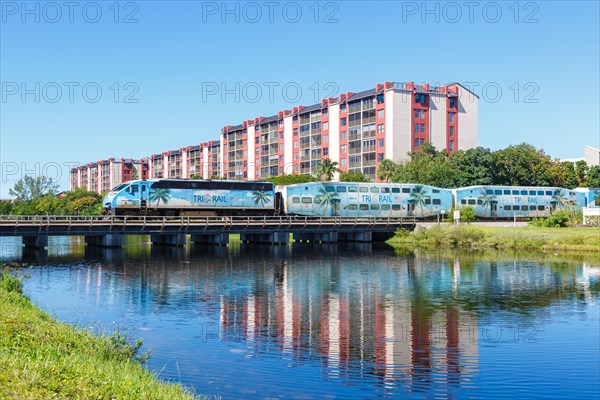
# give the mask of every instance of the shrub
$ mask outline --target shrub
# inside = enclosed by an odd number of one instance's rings
[[[530,224],[533,226],[542,227],[557,227],[555,228],[564,227],[572,227],[578,225],[582,220],[582,211],[577,211],[573,209],[566,209],[555,212],[548,217],[544,218],[539,218],[532,220]]]
[[[460,212],[460,221],[468,223],[473,222],[477,220],[477,216],[475,211],[473,207],[467,206],[459,208]],[[454,222],[454,215],[453,217],[454,212],[457,208],[452,207],[448,213],[446,220],[448,222]]]

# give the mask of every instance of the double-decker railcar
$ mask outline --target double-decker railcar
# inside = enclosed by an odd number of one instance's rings
[[[452,192],[448,189],[442,189],[425,185],[373,183],[327,182],[312,182],[276,188],[281,192],[286,213],[292,215],[358,217],[364,216],[385,217],[400,217],[433,218],[442,214],[448,213],[452,206]]]
[[[476,215],[480,218],[502,219],[515,218],[529,218],[546,217],[556,210],[567,207],[580,208],[586,205],[585,194],[577,191],[555,187],[492,186],[471,186],[454,189],[455,204],[457,208],[471,206],[475,211]]]
[[[275,207],[278,202],[273,183],[263,182],[187,180],[182,179],[155,179],[131,181],[120,185],[111,190],[104,198],[103,203],[105,213],[115,215],[160,215],[169,216],[202,215],[274,215],[279,209]]]
[[[590,207],[599,207],[600,205],[600,188],[577,188],[573,190],[581,193],[585,196],[585,199],[586,203],[585,206]]]

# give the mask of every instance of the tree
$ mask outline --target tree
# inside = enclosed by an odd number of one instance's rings
[[[398,166],[393,160],[385,159],[379,163],[377,170],[377,178],[388,183],[390,182],[392,178],[395,174],[397,170]]]
[[[43,176],[33,177],[26,175],[17,182],[12,189],[9,189],[9,194],[19,201],[27,201],[47,195],[53,195],[57,193],[58,188],[58,184],[52,180],[54,179]]]
[[[320,180],[313,175],[305,174],[294,175],[288,174],[290,175],[285,175],[273,177],[268,178],[267,181],[272,182],[276,185],[288,185],[302,183],[314,182]]]
[[[553,181],[551,172],[552,160],[546,155],[542,149],[537,149],[533,146],[527,143],[523,143],[515,146],[511,146],[493,153],[496,166],[496,175],[495,184],[499,185],[516,186],[550,186]]]
[[[131,180],[135,180],[139,179],[138,169],[137,169],[134,165],[132,169]]]
[[[340,173],[340,181],[343,182],[369,182],[371,181],[369,177],[365,175],[361,172],[348,172],[344,173]]]
[[[156,200],[156,206],[158,206],[162,200],[163,204],[167,204],[169,199],[171,198],[171,194],[169,189],[164,188],[160,188],[158,189],[151,189],[150,191],[149,198],[151,202]]]
[[[340,170],[338,167],[339,163],[336,161],[331,161],[328,157],[319,163],[315,172],[315,174],[317,177],[326,181],[331,181],[334,174],[340,172]]]
[[[600,166],[591,166],[589,169],[588,173],[587,182],[588,187],[593,188],[600,188]]]

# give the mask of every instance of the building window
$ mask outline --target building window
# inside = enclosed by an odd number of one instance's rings
[[[414,140],[414,144],[415,148],[418,147],[419,147],[419,139],[417,138],[415,139]]]
[[[341,134],[341,140],[346,140],[347,136],[347,132],[346,131],[342,131]]]
[[[347,119],[348,118],[344,117],[342,118],[341,119],[341,126],[346,126],[347,124]]]
[[[342,154],[346,154],[347,152],[347,145],[343,145],[342,144],[341,149]]]
[[[294,128],[293,132],[293,136],[298,136],[298,128]]]
[[[255,143],[258,144],[259,144],[259,137],[256,137],[255,139]]]
[[[298,141],[296,141],[298,140],[294,141],[294,148],[298,148]]]
[[[326,134],[324,135],[323,136],[323,141],[324,143],[328,143],[328,135]]]
[[[454,121],[455,123],[455,114],[454,112],[450,112],[449,115],[449,122],[453,123]]]
[[[279,151],[284,151],[284,146],[285,145],[281,144],[279,146]]]
[[[456,99],[455,97],[451,97],[449,100],[449,108],[455,108],[456,103]]]
[[[425,140],[426,139],[421,138],[420,141],[420,145],[422,146],[424,144]]]
[[[280,132],[279,134],[279,138],[282,139],[283,139],[284,135],[284,132]]]
[[[416,94],[415,97],[415,102],[422,105],[425,105],[426,100],[426,96],[423,94]]]
[[[328,122],[323,122],[322,127],[323,130],[328,130]]]
[[[323,156],[328,156],[328,149],[326,146],[324,149],[323,147],[323,153],[322,151]]]
[[[379,148],[383,148],[384,146],[384,139],[378,139],[378,146]]]
[[[377,127],[377,132],[379,133],[383,133],[384,131],[384,126],[383,124],[379,124]]]
[[[280,163],[284,162],[284,156],[282,155],[279,156],[279,161]]]
[[[449,141],[449,149],[450,151],[454,151],[454,141],[450,140],[452,141]]]
[[[298,173],[298,165],[294,165],[293,168],[294,173]]]
[[[415,118],[425,118],[425,110],[415,110]]]
[[[449,129],[449,136],[454,136],[454,126],[450,126]]]
[[[342,158],[341,160],[341,164],[342,166],[346,166],[347,164],[347,160],[346,158]]]
[[[341,111],[345,111],[346,109],[346,104],[344,103],[340,105],[340,107]]]
[[[378,152],[377,157],[378,162],[380,162],[384,160],[384,155],[383,153],[379,153]]]
[[[425,129],[425,125],[423,124],[415,124],[414,128],[414,132],[417,133],[424,133]]]
[[[296,114],[293,118],[293,122],[296,123],[298,122],[298,117]]]
[[[322,115],[328,115],[328,108],[326,108],[322,110]]]
[[[377,104],[383,104],[384,102],[384,94],[378,94],[377,97]]]
[[[383,119],[384,117],[384,110],[378,110],[377,113],[377,118],[379,119]]]

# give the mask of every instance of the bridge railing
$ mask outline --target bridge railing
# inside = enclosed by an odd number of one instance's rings
[[[274,226],[321,225],[379,225],[377,226],[416,223],[416,217],[376,217],[372,216],[358,217],[342,217],[338,216],[326,217],[302,216],[178,216],[174,217],[164,216],[56,216],[48,215],[16,216],[10,215],[8,216],[0,216],[0,225],[8,226],[26,225],[30,226],[57,225],[167,225],[195,226],[202,225],[210,226],[212,225],[225,226],[255,225]]]

